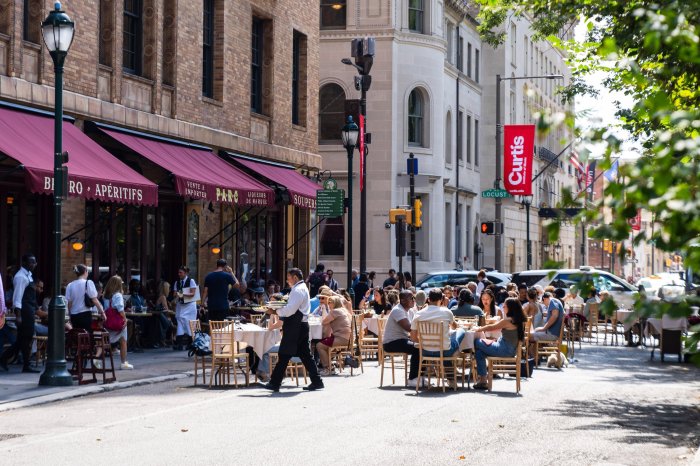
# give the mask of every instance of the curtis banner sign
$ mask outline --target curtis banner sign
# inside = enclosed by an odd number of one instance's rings
[[[532,170],[535,130],[535,125],[504,125],[504,181],[505,189],[512,195],[532,195],[532,182],[533,168]]]

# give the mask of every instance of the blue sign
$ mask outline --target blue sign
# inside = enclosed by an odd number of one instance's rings
[[[407,174],[409,175],[414,174],[412,175],[417,175],[418,173],[418,159],[414,158],[408,158],[407,161]]]

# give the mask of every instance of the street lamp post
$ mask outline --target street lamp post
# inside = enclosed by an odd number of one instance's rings
[[[61,229],[62,201],[67,192],[64,192],[67,179],[67,169],[64,165],[68,157],[62,153],[62,134],[63,106],[62,102],[63,80],[63,65],[74,36],[75,26],[68,16],[62,11],[60,2],[56,2],[53,9],[41,25],[44,42],[54,62],[55,78],[55,116],[54,139],[54,263],[53,286],[54,296],[49,305],[48,348],[45,370],[40,376],[39,385],[60,386],[72,385],[72,378],[66,367],[65,352],[65,334],[64,330],[66,309],[66,299],[61,294]]]
[[[555,260],[559,261],[560,259],[560,255],[562,247],[560,243],[556,243],[554,246]]]
[[[353,181],[352,177],[353,169],[353,155],[357,142],[359,134],[359,129],[353,120],[352,116],[348,116],[346,123],[341,132],[342,142],[347,152],[348,164],[348,188],[346,206],[347,204],[347,290],[353,297],[354,293],[352,287],[352,257],[353,251],[352,232],[352,193]]]
[[[532,266],[532,254],[530,236],[530,208],[533,197],[532,195],[522,197],[522,202],[525,208],[526,216],[526,248],[527,266],[527,270],[531,270]]]
[[[503,145],[502,137],[501,94],[501,82],[506,81],[532,79],[564,79],[564,75],[548,75],[530,76],[508,77],[503,78],[499,73],[496,76],[496,171],[495,175],[494,188],[499,190],[501,189],[502,171]],[[502,224],[503,220],[502,213],[502,199],[496,196],[495,203],[495,220],[496,224],[495,245],[495,269],[500,271],[502,267],[502,247],[503,243],[502,232]]]

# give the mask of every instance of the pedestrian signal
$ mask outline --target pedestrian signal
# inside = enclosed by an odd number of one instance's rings
[[[481,232],[482,234],[493,235],[496,233],[495,228],[495,222],[482,222],[481,225]]]

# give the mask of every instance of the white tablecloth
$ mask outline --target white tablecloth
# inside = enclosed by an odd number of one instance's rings
[[[622,324],[626,332],[632,328],[634,324],[638,322],[638,318],[635,316],[635,312],[631,310],[617,310],[616,315],[617,321]]]
[[[370,318],[364,318],[363,321],[363,328],[371,332],[376,335],[380,334],[379,333],[378,326],[378,321],[379,317],[372,317]]]
[[[484,338],[484,332],[480,332],[466,331],[465,336],[460,345],[459,349],[461,351],[469,349],[473,350],[474,346],[475,338]],[[501,335],[501,331],[496,331],[494,332],[486,332],[486,337],[494,339],[498,339]]]
[[[243,342],[252,347],[255,352],[260,358],[281,340],[281,333],[279,329],[270,330],[263,328],[251,323],[246,323],[234,328],[234,339],[238,342]]]
[[[651,334],[659,335],[662,329],[687,331],[687,318],[674,318],[664,315],[661,319],[655,318],[649,318],[647,321],[647,326],[646,333],[648,337]]]
[[[316,320],[309,320],[309,334],[310,340],[319,340],[323,338],[322,331],[322,327],[321,320],[320,319]]]

